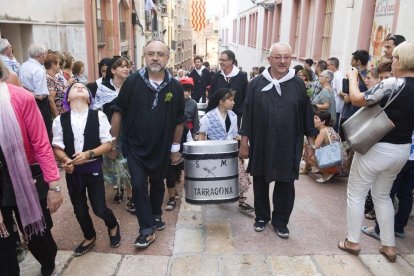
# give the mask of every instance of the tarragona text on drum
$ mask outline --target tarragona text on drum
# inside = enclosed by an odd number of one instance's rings
[[[233,194],[233,190],[232,187],[218,187],[216,188],[194,188],[194,195],[205,196],[211,196],[224,195]]]

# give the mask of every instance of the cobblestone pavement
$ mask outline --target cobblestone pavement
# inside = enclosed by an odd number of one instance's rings
[[[122,246],[117,249],[110,249],[104,223],[95,219],[98,236],[97,246],[90,253],[78,258],[72,257],[72,250],[82,239],[79,227],[73,215],[70,203],[67,199],[64,206],[54,215],[55,226],[54,232],[59,248],[57,262],[56,275],[85,275],[89,276],[116,275],[276,275],[413,275],[414,267],[414,217],[410,218],[409,224],[406,229],[407,235],[405,239],[396,239],[399,255],[395,264],[388,263],[386,259],[378,253],[379,241],[363,235],[361,241],[362,249],[360,257],[352,256],[338,249],[337,242],[345,238],[346,232],[345,208],[346,204],[346,178],[336,178],[331,183],[321,184],[314,182],[311,176],[302,176],[296,183],[296,201],[289,225],[291,236],[287,241],[278,238],[270,225],[261,234],[253,231],[254,216],[240,213],[237,203],[210,205],[193,205],[186,203],[184,198],[176,210],[163,214],[167,227],[164,231],[156,233],[157,239],[147,250],[135,250],[132,244],[137,234],[137,219],[126,212],[123,206],[109,203],[121,222],[122,236]],[[39,275],[39,264],[29,255],[21,264],[21,274],[26,276]],[[112,202],[113,192],[108,187],[108,202]],[[252,192],[250,188],[248,202],[252,203]],[[367,221],[367,225],[372,225],[373,221]]]

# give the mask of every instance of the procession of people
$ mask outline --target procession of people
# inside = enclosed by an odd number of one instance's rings
[[[51,214],[58,210],[64,200],[59,182],[66,183],[75,216],[83,235],[74,249],[74,257],[82,256],[94,247],[97,234],[87,207],[106,224],[109,247],[116,248],[122,244],[122,224],[107,205],[105,184],[115,188],[114,203],[125,203],[125,209],[137,218],[137,235],[132,246],[141,249],[149,247],[167,226],[163,219],[163,204],[167,186],[168,199],[164,210],[171,211],[176,207],[176,183],[182,181],[183,162],[183,147],[186,141],[237,141],[239,149],[237,159],[239,192],[238,207],[243,214],[253,214],[252,231],[263,232],[270,223],[278,237],[288,240],[291,214],[295,203],[295,183],[303,173],[318,175],[316,182],[328,184],[336,175],[348,177],[347,205],[347,237],[334,246],[357,256],[361,251],[360,236],[362,232],[381,241],[380,251],[391,263],[396,261],[395,237],[404,238],[404,228],[413,205],[413,191],[414,117],[414,42],[390,37],[384,60],[375,68],[367,69],[368,53],[360,49],[351,54],[351,69],[343,80],[338,57],[318,61],[314,72],[312,59],[306,59],[303,68],[292,69],[292,47],[286,42],[275,42],[268,51],[267,66],[260,70],[258,65],[250,75],[239,68],[234,52],[226,50],[219,54],[219,70],[213,71],[204,66],[202,56],[194,56],[194,67],[189,70],[180,69],[177,77],[167,66],[170,56],[170,47],[160,39],[150,40],[144,47],[145,66],[131,73],[129,59],[121,56],[103,58],[99,65],[101,78],[89,84],[84,74],[85,62],[73,60],[71,54],[51,50],[40,44],[33,44],[28,48],[29,59],[21,65],[8,55],[11,46],[7,39],[0,39],[0,87],[0,270],[2,275],[20,275],[15,241],[21,238],[41,266],[41,275],[53,275],[58,247],[51,232],[53,225]],[[354,150],[341,126],[361,108],[377,104],[388,107],[384,110],[395,127],[365,153]],[[340,144],[341,161],[324,168],[317,153],[333,143]],[[377,223],[371,228],[362,225],[365,201],[370,190]],[[207,110],[203,117],[199,118],[197,103],[207,103]],[[395,194],[400,203],[394,222],[393,202]],[[378,75],[377,71],[386,72],[390,64],[392,59],[390,74]],[[253,198],[247,198],[248,190],[252,186]],[[273,192],[269,191],[271,182],[275,182]],[[15,223],[21,233],[14,234]],[[272,211],[268,192],[272,195]],[[395,95],[392,103],[386,104]]]

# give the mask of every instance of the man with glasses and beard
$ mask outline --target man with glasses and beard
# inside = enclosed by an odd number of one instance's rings
[[[165,43],[159,40],[152,40],[145,45],[144,52],[146,66],[127,78],[124,83],[119,93],[117,103],[113,106],[114,112],[112,119],[112,135],[117,138],[113,143],[111,155],[115,156],[118,149],[120,135],[122,142],[122,153],[126,157],[131,176],[131,183],[133,191],[132,196],[140,229],[139,234],[134,244],[138,248],[147,248],[155,239],[155,230],[164,230],[165,224],[161,218],[162,213],[161,208],[165,191],[164,180],[169,164],[175,165],[181,162],[182,158],[179,152],[184,120],[184,94],[182,86],[165,68],[170,56],[170,49]],[[147,180],[149,179],[150,189],[149,194]],[[122,135],[120,132],[122,122]]]
[[[241,144],[239,153],[241,158],[249,158],[248,171],[253,177],[255,218],[254,231],[259,232],[263,231],[270,220],[277,235],[282,238],[289,238],[289,231],[287,226],[294,205],[295,193],[294,182],[299,176],[299,164],[301,159],[304,139],[305,134],[308,139],[308,146],[305,153],[305,157],[309,158],[314,154],[313,145],[317,131],[314,126],[312,107],[303,81],[295,75],[294,69],[289,69],[291,63],[292,51],[289,43],[279,42],[272,45],[268,59],[270,66],[265,69],[262,74],[253,79],[249,84],[247,88],[242,124],[239,134],[241,135]],[[275,183],[273,194],[273,203],[274,209],[271,215],[269,196],[269,184],[274,181]]]

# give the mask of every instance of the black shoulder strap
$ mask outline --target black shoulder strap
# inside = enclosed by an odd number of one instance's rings
[[[68,156],[72,156],[75,152],[74,143],[74,137],[71,125],[71,113],[69,110],[68,112],[62,113],[60,116],[61,121],[61,125],[63,132],[63,142],[65,146],[65,152]]]
[[[99,131],[99,121],[98,112],[99,111],[90,109],[88,113],[87,121],[85,126],[84,135],[84,146],[83,151],[89,150],[98,147],[101,143],[100,144]]]

